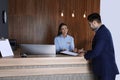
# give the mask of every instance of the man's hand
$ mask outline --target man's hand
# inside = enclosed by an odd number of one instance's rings
[[[80,50],[79,48],[78,53],[84,53],[85,52],[83,48],[81,49]]]
[[[83,49],[84,48],[80,49],[79,48],[78,52],[81,57],[85,55],[84,54],[87,52]]]

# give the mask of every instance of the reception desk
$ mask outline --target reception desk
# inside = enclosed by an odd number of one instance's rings
[[[17,56],[18,57],[12,58],[0,58],[0,80],[94,80],[94,76],[91,71],[89,64],[90,63],[83,58],[83,57],[78,56],[72,57],[74,56],[58,55],[57,56],[51,57],[47,57],[29,56],[26,58],[21,58]]]

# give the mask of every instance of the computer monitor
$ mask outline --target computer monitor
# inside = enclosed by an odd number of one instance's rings
[[[20,44],[21,49],[21,53],[24,53],[28,55],[41,55],[52,56],[56,55],[55,45],[48,44],[42,45],[44,44]]]

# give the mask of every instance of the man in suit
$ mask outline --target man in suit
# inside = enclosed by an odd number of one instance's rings
[[[118,68],[117,68],[115,60],[114,48],[112,39],[110,31],[106,28],[106,26],[102,24],[100,15],[97,13],[93,13],[89,15],[87,19],[88,19],[90,26],[90,27],[94,32],[95,30],[95,35],[93,39],[92,46],[92,50],[86,51],[86,52],[83,50],[82,49],[78,51],[80,54],[80,55],[85,56],[83,57],[87,60],[92,60],[92,65],[93,73],[98,76],[99,79],[102,80],[115,80],[116,74],[119,74]],[[80,53],[82,52],[84,52],[84,53]]]

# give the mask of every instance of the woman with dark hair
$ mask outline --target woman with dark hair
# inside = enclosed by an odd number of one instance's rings
[[[64,50],[70,51],[74,51],[75,52],[78,50],[74,49],[74,38],[72,36],[68,35],[68,29],[66,24],[62,23],[59,25],[58,32],[58,33],[54,40],[54,41],[56,48],[56,52],[59,53],[61,52],[59,51],[66,51]]]

